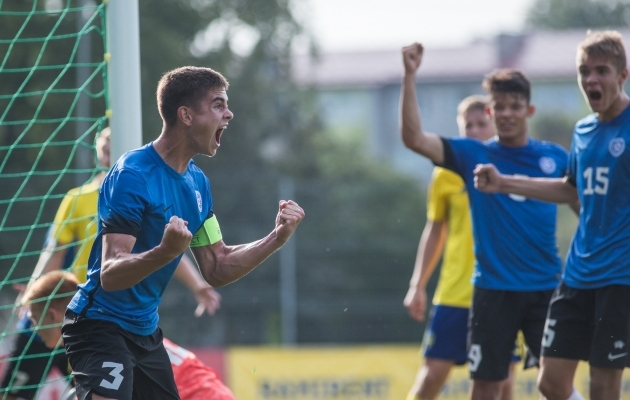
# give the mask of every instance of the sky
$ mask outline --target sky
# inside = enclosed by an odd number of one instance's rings
[[[427,47],[447,47],[463,45],[477,38],[489,37],[502,32],[506,33],[517,32],[522,29],[527,11],[535,0],[303,0],[297,11],[300,19],[313,33],[321,49],[326,52],[396,49],[416,41],[423,43]]]

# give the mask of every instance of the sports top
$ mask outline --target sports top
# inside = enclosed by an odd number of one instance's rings
[[[530,138],[524,147],[505,147],[494,138],[485,142],[467,138],[443,139],[445,156],[444,167],[458,173],[464,180],[470,200],[476,260],[472,284],[486,289],[520,291],[533,291],[553,289],[557,286],[561,272],[561,262],[558,255],[555,235],[557,207],[553,204],[515,195],[482,193],[474,187],[474,169],[477,164],[493,163],[502,174],[535,177],[563,177],[567,169],[567,152],[558,145]]]
[[[108,320],[119,324],[122,328],[139,335],[149,335],[156,329],[159,318],[157,310],[163,293],[179,262],[181,255],[130,288],[108,292],[102,289],[100,279],[103,235],[113,233],[130,235],[136,238],[132,253],[141,253],[154,248],[161,242],[165,226],[173,215],[178,216],[188,222],[188,229],[195,234],[205,220],[213,215],[209,181],[192,160],[183,174],[179,173],[166,164],[150,143],[141,148],[125,153],[108,173],[102,184],[98,200],[99,222],[98,233],[90,254],[87,282],[79,286],[79,290],[67,307],[83,317]]]
[[[630,168],[630,107],[627,107],[620,115],[608,122],[599,121],[595,115],[591,115],[579,121],[575,126],[569,158],[569,179],[576,187],[581,203],[581,209],[578,226],[567,255],[564,282],[571,287],[581,289],[597,288],[615,284],[630,285],[630,263],[627,252],[630,248]]]
[[[464,183],[461,177],[453,172],[444,168],[436,167],[433,172],[427,198],[427,219],[435,222],[446,221],[448,230],[440,271],[438,283],[433,299],[433,304],[456,307],[469,308],[472,300],[472,286],[471,282],[474,264],[473,239],[468,197]]]
[[[76,276],[80,282],[86,282],[86,274],[89,255],[92,243],[97,234],[97,206],[99,189],[99,185],[92,182],[86,184],[77,188],[71,189],[63,199],[57,211],[51,230],[50,234],[57,242],[58,246],[63,245],[76,244],[76,255],[70,269]]]

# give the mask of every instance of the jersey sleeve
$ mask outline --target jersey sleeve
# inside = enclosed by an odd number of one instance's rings
[[[439,168],[434,168],[431,181],[427,193],[427,220],[434,221],[442,221],[446,219],[447,209],[446,201],[444,201],[444,178],[443,169],[438,167]]]
[[[75,235],[72,228],[71,214],[76,206],[76,201],[77,197],[69,193],[64,196],[55,216],[53,225],[50,231],[50,238],[61,244],[69,244],[75,240]]]
[[[113,171],[104,181],[100,192],[98,208],[100,221],[102,225],[103,234],[112,233],[118,233],[127,234],[136,237],[141,229],[142,216],[150,203],[150,198],[145,180],[136,172],[123,169],[117,171]]]
[[[459,175],[466,181],[472,174],[481,154],[480,152],[484,145],[480,141],[473,139],[459,137],[455,138],[441,138],[444,146],[444,162],[439,166],[447,169]]]

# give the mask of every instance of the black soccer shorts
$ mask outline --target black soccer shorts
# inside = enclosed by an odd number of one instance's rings
[[[75,380],[77,396],[79,400],[90,400],[93,393],[106,397],[122,400],[180,400],[174,380],[171,364],[162,342],[163,338],[162,332],[159,328],[150,336],[141,336],[128,332],[115,323],[103,320],[83,318],[68,309],[65,316],[62,332],[65,346]]]
[[[518,331],[522,330],[528,349],[528,367],[537,366],[546,315],[549,303],[553,290],[535,291],[510,291],[483,289],[475,287],[469,321],[468,362],[471,379],[477,380],[498,381],[507,378],[509,366],[513,353]]]
[[[556,357],[568,359],[589,361],[590,365],[602,368],[623,369],[629,361],[630,331],[630,286],[620,285],[612,285],[594,289],[580,289],[570,288],[562,281],[554,293],[549,309],[549,312],[545,327],[542,355],[546,357]]]

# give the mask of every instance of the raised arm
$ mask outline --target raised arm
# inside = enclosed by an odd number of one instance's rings
[[[579,200],[576,188],[569,182],[567,178],[538,178],[509,176],[500,174],[493,164],[483,164],[476,167],[474,171],[475,177],[475,187],[482,192],[491,193],[507,193],[521,195],[526,197],[554,203],[567,204],[571,205],[575,212],[579,212]]]
[[[283,245],[293,233],[305,215],[301,207],[296,202],[284,200],[280,202],[274,230],[264,238],[251,243],[232,246],[226,246],[222,239],[215,243],[191,249],[200,268],[202,275],[211,286],[216,287],[223,286],[237,280],[248,273],[260,264]]]
[[[442,164],[444,160],[444,150],[442,142],[439,136],[423,131],[422,127],[421,116],[417,99],[415,76],[423,58],[423,46],[417,42],[409,46],[404,47],[402,51],[404,68],[404,75],[401,90],[401,135],[404,145],[408,148],[428,158],[437,164]]]
[[[142,253],[131,253],[136,240],[134,236],[126,234],[110,233],[103,235],[103,253],[100,276],[102,288],[107,291],[121,290],[129,288],[142,280],[153,272],[163,267],[185,251],[188,247],[192,238],[192,234],[187,227],[187,222],[173,215],[166,226],[161,243],[154,248]]]
[[[446,221],[427,221],[421,237],[417,253],[414,269],[410,283],[410,287],[404,300],[404,304],[412,318],[420,322],[424,321],[427,307],[426,286],[433,273],[442,254],[444,248],[447,232],[447,226]]]

